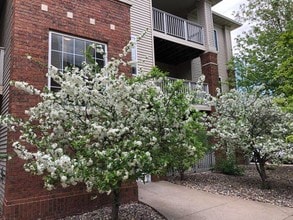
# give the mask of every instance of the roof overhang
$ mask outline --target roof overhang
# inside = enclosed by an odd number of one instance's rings
[[[132,6],[134,0],[117,0],[119,1],[129,5]]]
[[[242,26],[242,24],[232,19],[225,16],[214,11],[212,12],[213,14],[213,20],[215,24],[219,24],[220,25],[229,27],[231,31]]]
[[[223,0],[213,0],[211,1],[212,5],[213,6],[217,4]]]

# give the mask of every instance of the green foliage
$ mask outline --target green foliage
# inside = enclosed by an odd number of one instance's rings
[[[157,137],[159,142],[164,150],[161,152],[161,156],[156,158],[161,160],[165,158],[167,163],[166,170],[172,170],[177,171],[182,174],[199,160],[204,154],[208,150],[207,129],[203,120],[204,114],[195,109],[195,106],[191,104],[196,98],[196,94],[191,92],[186,94],[186,88],[182,80],[172,81],[165,77],[162,82],[164,92],[166,95],[164,101],[166,108],[162,108],[159,104],[155,102],[151,104],[158,117],[158,124],[153,125],[157,127],[159,136]],[[158,68],[154,68],[151,75],[156,75],[163,76],[168,74],[162,73]]]
[[[237,176],[241,176],[244,175],[244,168],[241,167],[237,165],[235,159],[229,158],[225,160],[221,160],[215,167],[215,170],[223,173],[224,174]]]
[[[290,144],[290,138],[285,139],[292,133],[293,126],[292,113],[286,113],[275,103],[273,97],[269,95],[260,93],[261,88],[256,88],[250,92],[248,92],[233,90],[219,97],[216,104],[216,112],[213,113],[209,119],[211,123],[211,132],[217,140],[216,147],[225,149],[229,156],[236,148],[240,149],[248,155],[252,155],[264,186],[267,186],[267,176],[264,169],[266,162],[277,162],[286,159],[292,160],[293,156],[293,151],[292,144]]]
[[[129,64],[124,59],[132,48],[134,42],[130,42],[124,49],[119,59],[113,59],[100,69],[97,64],[89,61],[80,68],[68,67],[62,73],[53,67],[49,69],[48,76],[61,86],[55,93],[46,89],[42,92],[26,82],[11,82],[15,87],[37,97],[40,102],[35,106],[25,111],[27,118],[16,118],[11,115],[0,115],[0,124],[12,131],[22,135],[11,143],[17,156],[25,161],[24,166],[25,171],[42,176],[45,188],[52,190],[59,186],[66,187],[84,184],[88,192],[95,190],[101,193],[113,193],[112,210],[112,219],[118,219],[119,199],[119,191],[122,184],[127,181],[134,181],[146,174],[158,174],[170,166],[183,171],[195,163],[198,158],[202,156],[205,150],[202,138],[206,131],[205,123],[201,120],[202,114],[198,112],[193,104],[195,100],[206,102],[197,94],[202,94],[202,83],[197,86],[194,93],[187,91],[183,81],[172,81],[156,68],[150,73],[141,73],[137,76],[130,79],[124,74],[118,71],[120,66]],[[102,48],[92,47],[97,51]]]
[[[251,26],[251,30],[247,32],[242,36],[238,36],[234,61],[234,68],[237,74],[238,86],[250,89],[255,86],[264,85],[264,91],[274,95],[284,94],[283,99],[277,101],[285,110],[293,112],[293,68],[292,64],[293,50],[293,0],[270,0],[266,1],[256,0],[248,0],[247,4],[241,6],[240,10],[236,15],[240,22],[248,22]]]

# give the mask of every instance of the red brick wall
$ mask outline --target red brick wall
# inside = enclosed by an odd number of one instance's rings
[[[217,55],[216,53],[208,52],[206,53],[204,53],[200,56],[201,60],[202,67],[202,71],[205,76],[205,82],[208,83],[209,87],[209,91],[212,96],[216,96],[216,88],[220,86],[218,85],[219,77],[217,61]]]
[[[1,106],[1,114],[8,113],[9,93],[9,77],[10,71],[12,67],[12,62],[13,58],[11,55],[12,51],[13,35],[12,36],[13,28],[13,12],[12,1],[5,0],[7,1],[2,1],[2,5],[4,2],[4,6],[0,14],[0,35],[1,43],[0,41],[1,47],[5,48],[4,66],[3,81],[3,92]],[[4,126],[0,126],[0,152],[5,154],[7,147],[7,130]],[[4,199],[5,181],[2,180],[3,176],[1,174],[0,189],[0,201],[2,202]],[[6,162],[0,159],[0,165],[1,173],[6,171]]]
[[[6,201],[4,208],[3,219],[27,220],[44,219],[55,219],[82,213],[96,209],[104,206],[108,206],[111,202],[111,196],[107,196],[106,194],[99,194],[97,198],[93,200],[92,198],[98,194],[93,194],[86,193],[82,186],[79,187],[70,187],[70,189],[63,190],[59,190],[59,192],[55,192],[53,191],[46,196],[42,196],[30,197],[24,198],[17,201],[9,202]],[[138,196],[137,187],[137,183],[129,184],[129,183],[121,188],[121,193],[122,203],[125,203],[133,201],[137,201]],[[32,189],[31,192],[33,193],[39,189],[35,187],[34,192]]]
[[[10,80],[25,81],[40,89],[47,85],[48,81],[45,75],[47,70],[48,56],[48,39],[50,30],[67,34],[95,41],[106,43],[108,47],[108,58],[118,55],[130,39],[130,6],[115,0],[35,0],[33,1],[13,0],[14,8],[13,36],[14,42],[11,54],[13,58],[12,68],[10,72]],[[43,183],[40,177],[30,175],[24,172],[23,167],[23,162],[19,159],[15,158],[7,162],[4,198],[4,219],[35,219],[43,217],[49,217],[54,218],[77,212],[86,211],[87,208],[92,209],[98,206],[109,203],[109,198],[103,195],[99,197],[96,201],[91,201],[88,194],[86,194],[83,187],[77,187],[65,189],[57,189],[56,191],[48,192],[43,187]],[[9,95],[9,112],[18,117],[25,117],[24,110],[34,105],[39,101],[36,97],[28,95],[10,86]],[[123,201],[137,201],[137,188],[136,184],[130,184],[129,186],[125,186],[123,192],[124,197]],[[17,139],[17,135],[13,133],[8,133],[8,144],[14,139]],[[26,57],[27,53],[41,64],[29,61]],[[48,11],[41,11],[41,4],[46,4],[48,7]],[[95,26],[89,23],[90,18],[95,18]],[[73,12],[73,18],[67,18],[67,12]],[[115,30],[110,30],[110,24],[115,25]],[[12,152],[12,147],[8,145],[7,152]]]
[[[205,53],[200,56],[201,60],[202,67],[202,71],[205,76],[205,82],[208,83],[209,87],[209,91],[212,96],[216,96],[217,94],[216,88],[219,87],[219,77],[217,61],[217,53],[208,52],[206,53]],[[215,152],[215,156],[216,164],[218,164],[221,160],[225,159],[225,153],[221,150],[216,150]],[[214,106],[212,108],[212,112],[216,110]],[[217,140],[212,140],[213,143]]]

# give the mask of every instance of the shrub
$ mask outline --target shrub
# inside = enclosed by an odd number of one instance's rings
[[[236,164],[236,161],[233,159],[226,159],[221,161],[216,165],[215,170],[228,175],[240,176],[244,174],[244,169]]]

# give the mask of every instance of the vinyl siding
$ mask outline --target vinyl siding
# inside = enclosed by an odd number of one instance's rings
[[[189,13],[188,12],[187,19],[193,22],[198,23],[198,15],[196,14],[198,14],[197,10],[199,9],[196,8],[193,10]]]
[[[210,2],[209,2],[202,0],[198,3],[198,12],[197,16],[198,20],[198,23],[204,27],[204,35],[206,51],[209,52],[215,52],[215,50],[213,38],[213,33],[214,27],[212,13],[211,6]]]
[[[228,91],[229,88],[228,87],[227,82],[228,78],[227,65],[229,61],[227,55],[227,47],[228,47],[225,35],[224,27],[216,25],[215,26],[215,30],[217,31],[218,41],[218,68],[219,76],[221,79],[222,83],[221,87],[223,92]]]
[[[203,74],[202,72],[201,61],[200,57],[193,59],[191,63],[192,80],[193,81],[197,82],[202,74]]]
[[[154,66],[154,51],[153,47],[152,26],[152,5],[151,0],[137,0],[133,2],[131,9],[131,34],[134,36],[138,36],[142,34],[147,28],[148,30],[145,35],[142,39],[138,41],[137,46],[138,68],[139,69],[144,72],[147,72],[151,70],[152,66]]]
[[[9,96],[9,88],[10,74],[12,63],[12,58],[11,54],[12,48],[12,43],[13,39],[12,38],[13,14],[13,10],[12,1],[7,0],[5,4],[4,9],[1,13],[0,24],[0,46],[5,48],[4,60],[3,87],[3,92],[1,110],[1,114],[5,114],[8,112]],[[1,160],[0,161],[0,202],[3,203],[4,194],[5,186],[5,178],[1,175],[6,172],[6,162]],[[0,127],[0,153],[6,153],[7,145],[7,129],[1,126]]]

